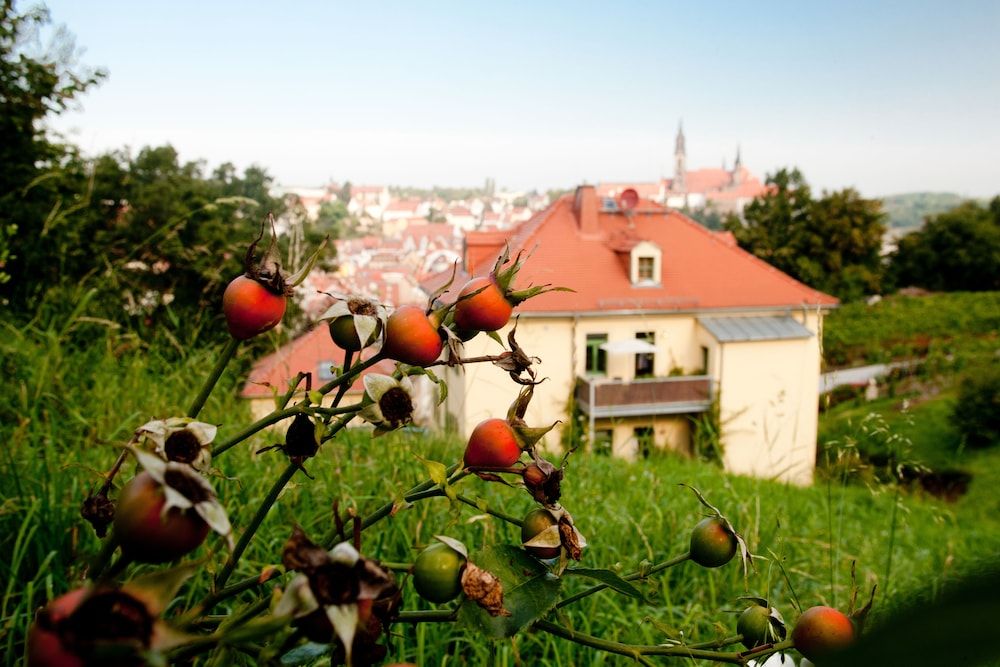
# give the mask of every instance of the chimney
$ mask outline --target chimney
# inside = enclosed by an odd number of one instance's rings
[[[573,209],[582,235],[587,236],[599,236],[598,215],[598,201],[594,185],[580,185],[576,190]]]

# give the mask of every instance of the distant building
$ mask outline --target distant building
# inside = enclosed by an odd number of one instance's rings
[[[533,250],[517,279],[517,286],[551,284],[572,288],[572,292],[550,292],[520,305],[517,339],[527,353],[542,358],[539,373],[548,379],[537,387],[526,418],[530,425],[568,424],[567,407],[573,400],[583,415],[591,447],[628,458],[641,457],[655,447],[691,451],[691,418],[719,405],[725,468],[733,472],[809,484],[815,464],[818,412],[819,340],[824,312],[838,301],[805,285],[737,247],[731,234],[711,232],[683,215],[646,198],[628,213],[599,198],[594,186],[582,186],[514,230],[466,233],[463,251],[463,278],[488,273],[505,244],[514,252]],[[449,388],[445,419],[464,437],[483,419],[503,414],[518,391],[503,371],[489,364],[474,364],[462,370],[446,369]],[[482,335],[466,344],[466,356],[496,354],[496,343]],[[547,435],[549,446],[558,443],[558,432]],[[441,280],[425,283],[430,290]]]
[[[389,191],[386,186],[372,185],[351,185],[350,190],[350,199],[347,204],[348,213],[358,217],[365,216],[376,220],[380,220],[383,212],[389,203],[391,198]]]
[[[677,209],[698,209],[709,207],[722,214],[729,213],[741,214],[745,206],[756,197],[761,196],[769,189],[743,165],[741,150],[737,147],[733,169],[715,168],[687,169],[686,140],[682,126],[678,130],[675,141],[673,178],[662,178],[658,181],[641,183],[600,183],[597,187],[598,196],[604,198],[616,198],[626,189],[631,188],[636,190],[640,197]]]

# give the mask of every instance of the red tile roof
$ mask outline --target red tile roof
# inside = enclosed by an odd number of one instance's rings
[[[832,306],[839,302],[835,298],[808,287],[676,211],[669,210],[647,200],[641,200],[633,215],[599,212],[599,198],[593,196],[589,205],[597,207],[597,234],[582,234],[573,208],[574,194],[566,195],[511,233],[510,244],[512,255],[521,249],[533,252],[518,277],[516,287],[545,283],[573,288],[574,292],[550,292],[529,300],[519,307],[520,312],[578,312],[620,310],[677,310],[814,305]],[[662,253],[662,274],[659,286],[636,286],[631,283],[621,249],[644,239],[658,246]],[[467,236],[467,270],[474,275],[487,273],[506,239],[500,233],[493,233],[494,238],[471,234]]]
[[[519,228],[505,230],[471,231],[466,234],[463,260],[465,269],[470,275],[485,274],[490,270],[504,245]]]
[[[413,213],[418,209],[423,202],[421,199],[415,198],[411,198],[407,199],[396,199],[390,201],[385,210],[387,212],[394,212],[396,211]]]
[[[270,398],[275,390],[280,394],[286,392],[289,382],[300,372],[311,372],[313,376],[313,389],[317,388],[328,380],[320,377],[321,369],[328,372],[330,364],[341,365],[344,360],[344,352],[332,342],[326,324],[319,324],[309,332],[293,340],[255,363],[247,380],[239,396],[245,398]],[[357,378],[349,391],[358,392],[363,391],[361,377],[369,372],[392,374],[395,363],[387,360],[377,364]]]

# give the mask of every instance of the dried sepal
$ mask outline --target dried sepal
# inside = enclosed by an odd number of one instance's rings
[[[102,489],[85,498],[81,506],[80,515],[92,525],[98,538],[104,538],[107,533],[107,529],[114,519],[115,509],[115,503],[107,497],[107,489]]]
[[[375,426],[375,437],[394,430],[411,422],[415,403],[412,383],[408,375],[398,380],[388,375],[369,373],[363,380],[367,398],[371,403],[367,405],[359,412],[359,416]]]
[[[184,417],[171,417],[164,420],[151,420],[139,427],[135,432],[133,441],[147,450],[153,452],[163,460],[189,464],[198,471],[206,472],[211,464],[211,445],[217,434],[218,426]]]
[[[524,485],[534,500],[544,505],[555,505],[561,496],[561,484],[564,474],[562,469],[556,467],[550,462],[536,454],[533,461],[524,468],[522,474]]]
[[[463,570],[461,577],[461,583],[462,589],[467,598],[475,603],[485,610],[492,616],[510,616],[511,612],[504,608],[503,601],[503,586],[499,579],[491,573],[477,566],[473,562],[468,562]]]

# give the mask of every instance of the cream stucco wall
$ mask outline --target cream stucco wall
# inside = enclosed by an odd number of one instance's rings
[[[818,402],[819,344],[817,335],[807,339],[721,344],[697,322],[697,314],[633,314],[613,313],[599,316],[521,317],[516,337],[525,352],[542,360],[535,370],[547,380],[538,386],[525,419],[533,426],[566,419],[566,410],[576,377],[585,375],[587,334],[606,334],[609,342],[635,338],[638,332],[653,332],[655,339],[654,376],[667,376],[674,368],[690,375],[702,369],[702,346],[708,350],[708,373],[719,395],[726,468],[732,471],[782,479],[798,483],[810,483],[814,466]],[[463,372],[449,370],[448,412],[453,416],[460,437],[467,437],[476,424],[490,417],[503,417],[521,387],[512,382],[506,373],[488,363],[469,365]],[[690,441],[690,426],[683,416],[597,420],[596,429],[613,429],[613,453],[630,458],[634,453],[634,428],[653,425],[657,445],[686,449]],[[634,379],[635,354],[607,354],[607,378]],[[466,344],[465,357],[500,353],[501,347],[482,334]],[[790,314],[814,333],[819,323],[818,313],[797,311]],[[773,311],[728,312],[724,315],[789,315],[787,308]],[[547,435],[546,446],[558,447],[559,428]],[[499,332],[506,341],[507,329]]]
[[[674,367],[692,373],[701,368],[701,353],[697,337],[698,329],[695,318],[690,315],[649,316],[645,315],[625,316],[618,315],[602,317],[521,317],[515,338],[527,353],[543,360],[535,366],[539,376],[548,378],[537,387],[525,419],[532,425],[542,425],[566,419],[566,410],[576,377],[585,375],[587,334],[607,334],[609,342],[634,338],[639,332],[653,332],[658,351],[654,357],[654,375],[667,376]],[[456,417],[459,436],[466,437],[479,421],[503,415],[522,387],[512,382],[508,375],[490,363],[468,365],[463,375],[453,369],[448,372],[449,382],[448,412]],[[635,354],[608,354],[606,377],[634,380]],[[466,344],[465,357],[500,353],[501,348],[484,334]],[[651,418],[640,423],[616,428],[615,447],[624,448],[634,426],[654,425]],[[659,422],[674,424],[679,420],[661,418],[655,427],[664,429],[661,442],[678,441],[677,426],[658,426]],[[547,436],[546,446],[558,446],[558,428]],[[508,328],[499,333],[505,341]]]
[[[799,484],[811,484],[815,464],[818,415],[818,387],[820,364],[818,336],[805,339],[727,343],[717,346],[715,366],[719,373],[719,401],[725,468],[733,472],[778,479]],[[812,331],[816,332],[817,316],[799,314],[796,318]]]

